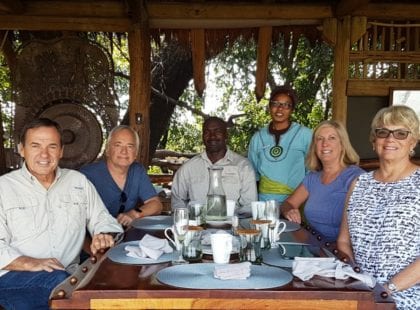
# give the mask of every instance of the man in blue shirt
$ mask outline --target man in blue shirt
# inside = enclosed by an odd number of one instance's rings
[[[139,138],[136,132],[128,126],[121,125],[114,128],[110,133],[107,143],[105,153],[105,160],[90,164],[81,168],[81,172],[94,184],[109,212],[124,226],[129,226],[134,219],[146,216],[160,214],[162,209],[162,205],[144,167],[140,163],[135,162],[139,147]]]

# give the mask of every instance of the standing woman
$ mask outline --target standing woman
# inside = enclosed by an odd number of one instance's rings
[[[306,221],[318,232],[324,237],[326,241],[335,242],[339,232],[347,193],[353,180],[365,171],[357,166],[359,162],[359,157],[351,145],[349,139],[347,132],[343,125],[336,121],[331,120],[321,122],[315,129],[307,160],[307,165],[311,172],[304,179],[301,185],[283,203],[281,207],[281,211],[285,218],[293,222],[301,223],[301,215],[299,209],[300,206],[305,203],[304,213]]]
[[[259,183],[259,199],[264,201],[273,199],[282,202],[287,198],[302,181],[306,173],[305,162],[311,140],[312,134],[311,130],[290,120],[291,115],[297,104],[297,97],[293,89],[285,86],[278,86],[272,90],[268,107],[272,120],[268,125],[255,133],[250,142],[248,153],[248,157],[253,165],[256,174],[256,178]]]
[[[407,106],[393,106],[379,110],[373,120],[371,126],[370,140],[379,158],[379,168],[375,171],[363,174],[354,183],[347,202],[347,210],[344,214],[341,229],[337,242],[338,248],[354,260],[356,264],[376,278],[387,290],[395,300],[398,309],[419,309],[420,301],[420,167],[414,164],[410,160],[420,137],[419,119],[415,112]]]

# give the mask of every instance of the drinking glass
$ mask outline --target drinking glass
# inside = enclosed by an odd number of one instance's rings
[[[276,224],[279,219],[279,204],[277,201],[273,200],[268,200],[267,202],[266,200],[265,214],[265,218],[270,221],[269,226],[269,230],[270,234],[269,235],[270,243],[270,247],[273,248],[277,248],[278,246],[276,242],[276,239],[274,235],[274,230],[276,226]]]
[[[185,260],[184,260],[183,256],[182,256],[184,244],[184,240],[187,233],[188,232],[189,216],[188,208],[176,208],[173,212],[173,217],[174,227],[175,233],[180,244],[180,251],[179,256],[177,260],[172,261],[173,264],[184,264],[189,262]]]

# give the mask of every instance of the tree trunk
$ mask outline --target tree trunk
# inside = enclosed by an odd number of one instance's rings
[[[152,65],[152,87],[161,93],[173,99],[178,100],[193,77],[191,52],[184,47],[173,41],[160,49],[160,53],[153,58]],[[165,134],[169,128],[171,117],[175,109],[176,105],[152,93],[151,95],[150,118],[150,146],[149,144],[150,159],[155,152],[161,139]],[[122,124],[128,124],[128,114],[125,114]]]

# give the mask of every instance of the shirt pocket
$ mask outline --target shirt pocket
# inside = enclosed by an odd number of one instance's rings
[[[19,198],[7,200],[4,208],[3,206],[6,217],[7,225],[10,230],[11,235],[15,241],[21,240],[34,235],[38,226],[35,220],[37,218],[36,213],[38,209],[38,200],[34,197],[19,197]]]
[[[87,206],[87,200],[86,196],[77,192],[78,193],[73,193],[60,196],[60,212],[63,219],[65,219],[67,226],[66,228],[72,231],[79,231],[85,229],[86,222]]]

